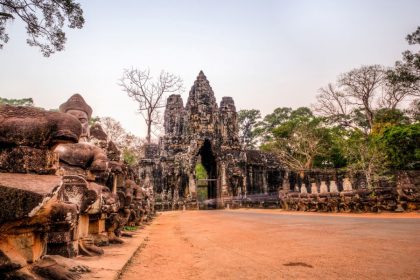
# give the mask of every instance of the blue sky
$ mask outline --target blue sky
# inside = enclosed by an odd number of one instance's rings
[[[117,83],[124,68],[149,68],[156,75],[163,69],[183,77],[186,90],[182,95],[185,103],[190,89],[199,71],[203,70],[210,81],[218,101],[224,96],[232,96],[238,109],[259,108],[264,115],[279,107],[291,107],[308,106],[315,101],[317,90],[329,82],[333,82],[339,74],[363,65],[376,64],[390,66],[401,57],[401,52],[408,48],[405,38],[406,34],[413,32],[420,23],[420,1],[401,0],[281,1],[256,0],[252,1],[229,0],[225,1],[118,1],[90,0],[81,2],[86,21],[84,28],[80,30],[66,30],[68,40],[64,51],[45,59],[38,50],[25,44],[26,36],[23,25],[17,20],[8,26],[10,40],[0,52],[0,96],[8,98],[33,97],[37,107],[56,108],[75,92],[82,94],[94,110],[93,115],[110,116],[120,121],[126,129],[140,136],[145,136],[145,127],[140,116],[135,113],[136,105],[121,90]]]

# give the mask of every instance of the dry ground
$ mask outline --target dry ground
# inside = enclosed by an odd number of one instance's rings
[[[125,280],[144,279],[420,279],[420,214],[398,215],[389,214],[381,215],[367,215],[313,214],[282,212],[277,210],[225,210],[223,211],[204,211],[166,212],[157,217],[150,229],[150,239],[145,247],[134,259],[121,278]]]

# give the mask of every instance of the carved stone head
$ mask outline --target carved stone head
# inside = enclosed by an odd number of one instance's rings
[[[92,112],[92,108],[88,105],[80,94],[74,94],[64,103],[60,105],[59,110],[61,112],[70,114],[77,118],[80,122],[82,126],[82,133],[80,137],[79,142],[87,142],[89,138],[90,134],[89,127],[89,121],[91,117]]]

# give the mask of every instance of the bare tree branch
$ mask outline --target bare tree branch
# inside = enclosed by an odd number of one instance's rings
[[[129,97],[138,103],[138,110],[144,119],[147,126],[147,142],[151,143],[151,134],[154,133],[153,128],[161,123],[161,119],[159,110],[165,106],[165,102],[164,97],[166,93],[183,92],[183,83],[181,78],[172,74],[162,70],[158,79],[154,82],[149,69],[145,70],[137,69],[131,68],[133,69],[124,69],[122,78],[119,80],[119,84]]]
[[[372,65],[370,66],[363,66],[341,75],[339,79],[339,85],[344,87],[344,89],[347,95],[349,104],[352,104],[358,106],[362,106],[370,128],[371,128],[373,124],[374,116],[373,99],[375,98],[376,91],[384,82],[384,71],[382,66],[378,65]]]

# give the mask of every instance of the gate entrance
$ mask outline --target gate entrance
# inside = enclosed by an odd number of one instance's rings
[[[201,202],[213,204],[212,201],[217,198],[217,164],[211,148],[211,144],[209,140],[206,139],[204,142],[197,155],[196,177],[197,195],[199,202]]]

